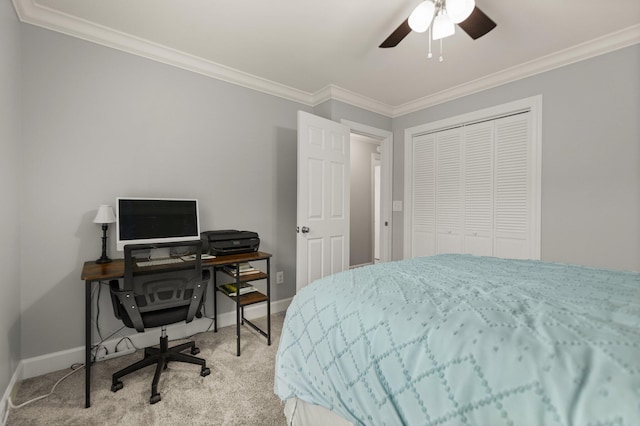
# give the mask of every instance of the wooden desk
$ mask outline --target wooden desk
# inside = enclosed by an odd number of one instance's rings
[[[124,278],[124,259],[114,259],[111,263],[98,264],[94,261],[85,262],[82,269],[81,278],[85,283],[85,409],[90,407],[91,358],[92,332],[91,321],[92,315],[91,292],[93,283],[115,279]],[[265,274],[267,294],[267,329],[266,336],[270,345],[271,341],[270,298],[270,262],[271,254],[263,252],[254,252],[249,253],[220,256],[215,258],[202,260],[202,267],[212,269],[215,284],[216,267],[254,261],[265,260],[267,264]],[[242,307],[241,303],[236,303],[236,313],[237,355],[240,355],[240,324],[243,320]],[[216,291],[214,287],[214,330],[217,331],[217,320]],[[168,269],[175,265],[165,265]]]

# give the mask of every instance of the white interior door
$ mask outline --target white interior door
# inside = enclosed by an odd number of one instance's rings
[[[349,168],[350,154],[350,127],[305,112],[299,111],[298,116],[297,206],[297,232],[296,287],[297,291],[316,279],[342,271],[349,267],[349,208],[350,172]]]

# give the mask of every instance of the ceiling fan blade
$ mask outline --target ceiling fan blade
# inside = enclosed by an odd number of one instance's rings
[[[476,6],[470,15],[467,19],[457,24],[461,28],[474,40],[479,38],[491,31],[497,24]]]
[[[399,27],[395,30],[393,32],[379,47],[382,48],[387,48],[394,47],[401,41],[411,32],[411,28],[409,26],[408,22],[408,18],[402,23],[401,23]]]

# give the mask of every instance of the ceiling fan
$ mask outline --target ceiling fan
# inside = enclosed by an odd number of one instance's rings
[[[474,0],[425,0],[420,3],[400,26],[389,35],[379,47],[384,48],[396,47],[411,31],[423,32],[431,27],[432,36],[433,40],[441,39],[453,34],[455,30],[454,23],[461,28],[474,40],[490,32],[497,24],[476,6]]]

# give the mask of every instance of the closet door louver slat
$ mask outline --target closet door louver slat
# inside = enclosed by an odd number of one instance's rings
[[[496,161],[495,184],[495,255],[499,257],[522,258],[529,258],[529,244],[528,237],[530,204],[529,153],[530,128],[528,114],[521,114],[496,120],[495,155]]]
[[[460,253],[462,249],[462,209],[463,205],[462,190],[462,167],[461,160],[462,138],[462,128],[460,127],[436,133],[436,253]]]
[[[494,175],[493,152],[494,126],[492,120],[467,126],[464,129],[464,156],[463,163],[464,175],[463,179],[464,187],[464,252],[476,255],[491,256],[493,252],[493,196]]]
[[[412,253],[416,256],[427,256],[435,254],[435,142],[436,138],[433,133],[415,138],[413,142],[413,162],[412,167],[414,178],[414,182],[412,194],[412,222],[413,227],[412,242]]]

